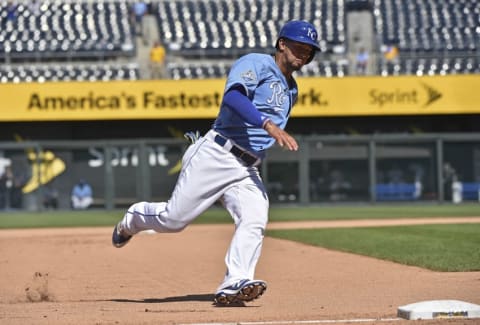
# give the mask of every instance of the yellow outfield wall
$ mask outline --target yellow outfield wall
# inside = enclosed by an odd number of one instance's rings
[[[49,121],[151,119],[187,119],[215,118],[222,98],[225,79],[208,79],[206,80],[188,80],[80,82],[14,83],[0,84],[0,121]],[[300,90],[298,103],[291,116],[303,117],[380,115],[455,114],[470,114],[480,113],[480,75],[452,75],[446,76],[417,77],[413,76],[385,77],[306,78],[297,78]]]

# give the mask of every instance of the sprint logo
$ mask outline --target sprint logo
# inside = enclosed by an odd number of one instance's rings
[[[27,153],[27,157],[32,167],[31,173],[32,176],[22,189],[22,192],[25,194],[33,192],[37,189],[42,185],[46,184],[64,172],[66,168],[64,161],[54,155],[54,153],[50,151],[43,151],[38,154],[32,150]]]
[[[51,151],[41,151],[37,153],[34,149],[26,149],[26,155],[31,167],[31,177],[21,190],[25,195],[36,190],[42,185],[46,184],[64,172],[66,168],[65,162],[59,158]],[[18,135],[15,135],[16,140],[20,142],[24,140]]]
[[[441,98],[442,96],[442,94],[433,88],[424,83],[422,83],[423,88],[426,90],[427,94],[427,101],[424,105],[423,107],[426,107],[430,105]]]
[[[371,89],[369,93],[370,100],[370,104],[377,106],[381,108],[387,105],[399,105],[403,104],[412,105],[420,105],[425,108],[431,105],[440,99],[443,96],[440,92],[425,83],[421,83],[421,88],[415,88],[407,90],[397,89],[393,91],[387,91],[376,89]]]

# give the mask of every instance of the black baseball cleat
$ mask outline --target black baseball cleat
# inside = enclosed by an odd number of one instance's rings
[[[120,223],[118,223],[114,228],[112,236],[112,243],[114,247],[120,248],[127,244],[132,237],[131,235],[126,234],[122,227]]]

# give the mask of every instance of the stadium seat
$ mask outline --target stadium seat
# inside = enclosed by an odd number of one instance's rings
[[[156,9],[156,15],[160,32],[164,42],[171,50],[187,57],[224,57],[228,56],[233,57],[256,50],[263,51],[271,49],[279,30],[283,23],[291,19],[303,19],[311,21],[314,25],[319,26],[319,36],[322,52],[344,52],[346,48],[344,2],[329,0],[286,1],[270,0],[206,0],[202,1],[190,0],[160,1]]]
[[[435,51],[458,52],[476,52],[480,37],[479,23],[480,5],[478,1],[474,0],[453,1],[415,0],[408,1],[392,0],[375,0],[373,8],[376,32],[379,36],[383,44],[396,44],[401,52],[430,52]]]
[[[190,60],[186,61],[172,62],[166,65],[170,78],[175,80],[182,79],[193,79],[224,78],[226,77],[232,63],[233,62],[230,60],[204,61],[200,60]],[[297,76],[308,77],[316,76],[333,77],[342,77],[348,75],[348,61],[335,61],[313,60],[312,62],[296,73]]]
[[[461,183],[462,187],[462,196],[463,200],[473,200],[480,201],[480,183],[470,182],[463,182]]]
[[[480,57],[449,56],[445,57],[431,56],[429,57],[403,57],[394,62],[390,62],[383,60],[379,62],[378,70],[380,75],[384,76],[395,75],[418,75],[416,76],[433,75],[462,74],[476,74],[480,73]]]
[[[7,1],[0,1],[0,54],[0,59],[7,59],[11,61],[48,58],[64,59],[69,58],[99,58],[135,55],[135,45],[130,22],[128,1],[124,0],[116,1],[95,1],[67,2],[55,0],[51,1],[42,1],[38,12],[32,12],[28,2],[21,2],[15,7],[16,19],[8,19],[6,12]]]
[[[384,76],[411,74],[416,75],[474,74],[480,72],[480,2],[476,0],[309,0],[302,1],[270,0],[172,0],[150,2],[150,9],[157,24],[159,36],[168,50],[169,60],[167,71],[173,79],[192,78],[224,78],[232,61],[241,55],[252,52],[273,53],[273,45],[282,25],[289,19],[305,19],[317,26],[321,55],[299,72],[298,76],[344,77],[349,75],[347,35],[349,31],[346,18],[349,11],[366,10],[372,13],[376,43],[375,50],[376,74]],[[0,80],[16,80],[57,79],[62,80],[120,78],[142,78],[139,68],[125,70],[113,61],[122,58],[142,64],[141,57],[137,57],[136,38],[130,17],[133,0],[105,0],[81,1],[39,0],[40,6],[35,11],[29,2],[17,2],[16,19],[7,18],[7,0],[0,0],[0,61],[12,66],[2,66]],[[105,60],[105,66],[113,65],[114,67],[100,75],[89,69],[88,64],[75,64],[75,68],[68,68],[69,63]],[[382,50],[390,45],[399,49],[395,60],[387,60]],[[48,63],[64,61],[59,67]],[[43,62],[49,68],[39,69]],[[22,62],[28,63],[23,68],[19,66]],[[38,67],[30,67],[32,60]],[[101,65],[96,67],[97,71],[102,71]]]
[[[421,195],[421,188],[419,184],[411,183],[389,183],[387,184],[376,184],[375,189],[375,195],[377,201],[401,201],[418,200]]]
[[[467,73],[478,73],[478,51],[480,43],[480,2],[473,0],[440,0],[413,0],[409,1],[393,0],[373,0],[373,11],[375,32],[378,36],[379,42],[378,46],[379,50],[388,46],[397,46],[399,53],[399,58],[395,63],[384,60],[379,60],[378,74],[385,76],[403,74],[425,75]]]
[[[20,82],[35,82],[58,81],[100,81],[123,80],[136,80],[140,79],[140,70],[138,64],[129,64],[107,63],[103,62],[94,64],[90,63],[77,64],[47,64],[25,65],[0,65],[0,83],[4,83],[11,82],[15,83]]]

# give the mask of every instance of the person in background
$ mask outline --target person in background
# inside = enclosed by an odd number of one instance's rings
[[[151,79],[163,79],[165,76],[165,67],[166,51],[164,47],[160,41],[156,41],[153,45],[150,51],[150,61]]]
[[[385,48],[384,57],[387,61],[392,62],[397,60],[398,58],[399,52],[397,47],[393,45],[390,45]]]
[[[7,21],[15,22],[17,19],[17,3],[16,5],[13,1],[9,1],[7,2],[6,11],[6,17]]]
[[[9,209],[10,207],[10,189],[12,185],[13,174],[10,166],[8,164],[4,169],[4,170],[0,176],[0,209]]]
[[[71,195],[71,201],[73,209],[87,209],[93,202],[93,192],[91,186],[84,179],[80,179],[80,181],[73,187]]]
[[[49,184],[44,187],[43,191],[44,191],[43,201],[43,205],[45,209],[52,209],[56,210],[58,207],[58,198],[59,194],[57,189],[55,188],[50,184]]]
[[[330,201],[339,201],[347,199],[348,195],[352,188],[352,184],[347,180],[346,181],[345,176],[340,170],[336,169],[331,172],[330,178],[331,178],[329,187],[330,191]]]
[[[369,58],[368,52],[362,46],[356,56],[356,71],[358,75],[365,75],[367,71],[368,62]]]
[[[32,15],[37,16],[39,16],[41,12],[41,5],[39,1],[37,0],[32,0],[29,5],[28,9]]]
[[[20,165],[14,165],[13,168],[13,175],[11,191],[10,196],[11,203],[11,207],[15,209],[21,209],[23,206],[23,193],[22,189],[27,182],[27,177],[24,171]]]
[[[145,27],[144,17],[149,13],[148,10],[148,6],[146,2],[142,1],[137,1],[133,3],[132,8],[132,12],[133,20],[135,28],[135,34],[143,39],[144,44],[146,45],[147,44],[148,34],[148,29],[146,25]]]
[[[22,209],[23,199],[22,187],[26,184],[25,176],[18,167],[15,169],[11,166],[6,166],[2,175],[0,175],[0,203],[2,208],[9,209],[11,208],[16,209]]]

